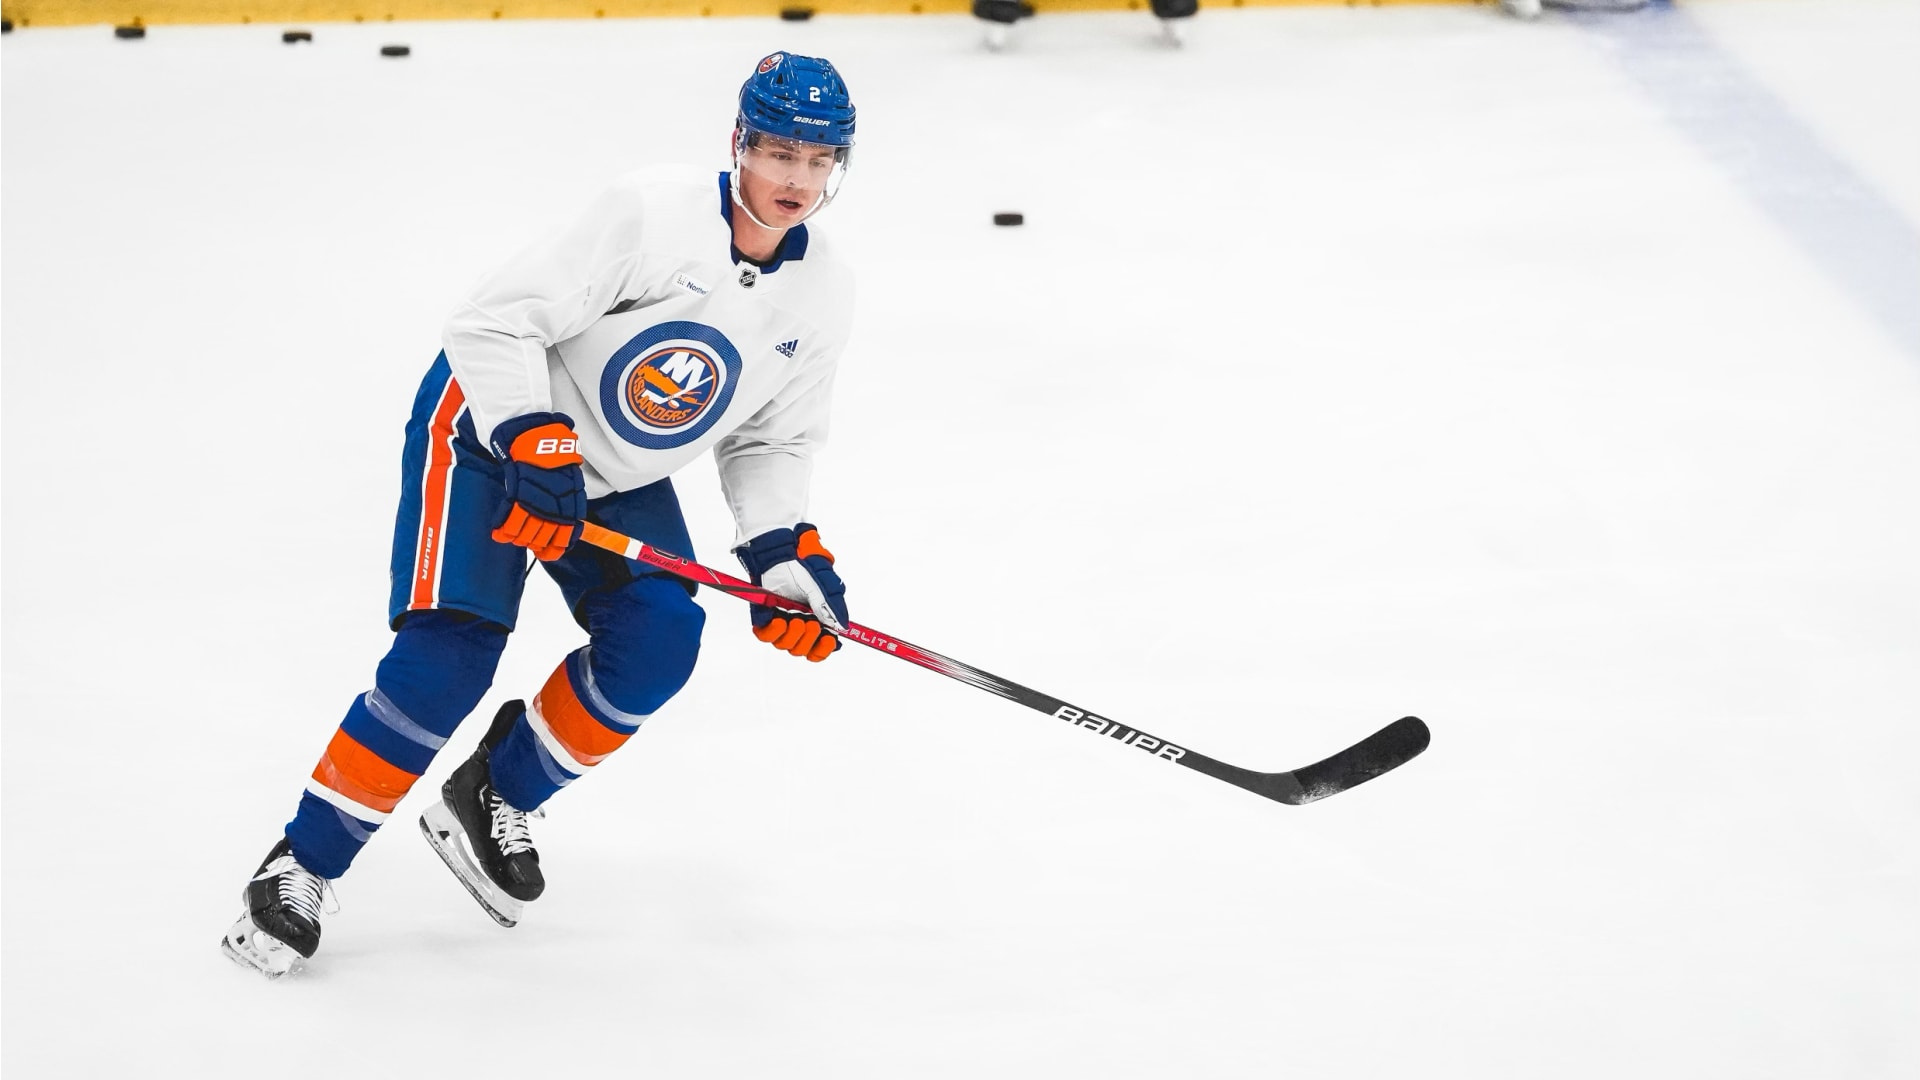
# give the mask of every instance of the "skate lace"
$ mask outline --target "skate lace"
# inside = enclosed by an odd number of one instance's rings
[[[309,872],[290,854],[273,861],[255,880],[277,878],[275,885],[278,897],[283,904],[308,920],[317,923],[321,914],[333,914],[339,912],[339,905],[329,880]]]
[[[533,815],[518,810],[505,802],[495,792],[488,790],[488,800],[491,817],[489,833],[504,856],[534,851],[527,820]]]

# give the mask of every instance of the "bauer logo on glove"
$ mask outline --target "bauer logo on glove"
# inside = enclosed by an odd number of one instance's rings
[[[735,551],[755,584],[780,596],[807,605],[809,611],[794,612],[763,605],[752,605],[751,616],[755,636],[790,654],[818,662],[831,655],[850,620],[844,598],[845,587],[834,568],[834,557],[822,544],[815,526],[802,522],[791,528],[775,529],[757,536]]]

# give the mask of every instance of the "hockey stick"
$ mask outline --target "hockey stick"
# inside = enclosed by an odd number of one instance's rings
[[[1407,762],[1428,747],[1431,733],[1418,717],[1403,717],[1355,744],[1319,762],[1291,771],[1261,773],[1230,765],[955,660],[855,623],[848,623],[846,638],[1005,698],[1121,743],[1285,804],[1302,805],[1347,790]],[[588,521],[582,524],[581,541],[758,604],[796,611],[808,610],[804,605]]]

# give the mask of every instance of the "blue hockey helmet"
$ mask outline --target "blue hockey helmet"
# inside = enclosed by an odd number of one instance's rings
[[[733,145],[732,200],[756,224],[769,229],[793,227],[831,202],[843,181],[854,143],[855,110],[845,84],[828,60],[777,51],[763,58],[741,88]],[[742,194],[741,177],[748,171],[773,180],[780,192],[756,211]],[[770,214],[771,225],[760,214]]]
[[[844,82],[829,60],[778,52],[765,56],[740,89],[738,123],[743,128],[779,137],[845,148],[853,147],[856,111]]]

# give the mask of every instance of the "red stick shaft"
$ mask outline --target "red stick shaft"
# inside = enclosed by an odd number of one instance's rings
[[[642,541],[591,522],[583,522],[580,536],[582,541],[621,556],[659,568],[688,580],[724,591],[753,603],[799,612],[809,611],[807,605],[765,590],[747,581],[653,547]],[[958,662],[854,622],[848,622],[845,638],[957,679]]]

